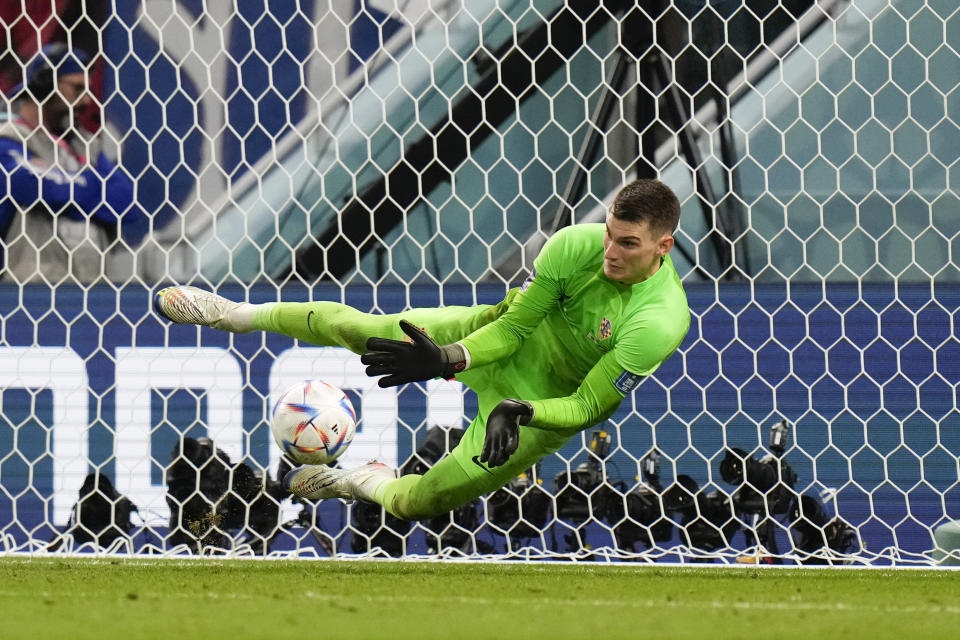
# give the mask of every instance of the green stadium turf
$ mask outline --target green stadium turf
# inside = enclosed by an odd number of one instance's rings
[[[603,640],[610,638],[758,638],[923,638],[960,638],[960,572],[943,570],[789,569],[770,567],[715,567],[672,568],[647,565],[585,565],[441,562],[305,561],[46,558],[0,557],[1,638],[157,638],[200,639],[289,638],[293,640],[441,638],[449,639],[568,638]]]

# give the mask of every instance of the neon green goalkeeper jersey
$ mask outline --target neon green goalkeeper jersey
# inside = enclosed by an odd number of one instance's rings
[[[459,341],[470,353],[471,368],[456,377],[478,392],[483,416],[501,399],[509,397],[531,401],[535,415],[529,426],[567,436],[609,417],[642,378],[652,373],[676,350],[689,329],[690,317],[686,295],[668,254],[654,276],[638,284],[626,285],[606,278],[603,267],[605,224],[580,224],[560,230],[546,244],[534,263],[534,275],[524,284],[504,315]]]

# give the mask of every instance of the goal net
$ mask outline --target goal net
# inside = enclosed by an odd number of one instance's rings
[[[904,564],[960,563],[960,414],[957,407],[960,204],[956,191],[960,137],[960,13],[954,0],[605,0],[386,0],[207,3],[149,0],[141,3],[83,2],[59,15],[18,9],[9,16],[0,67],[7,107],[0,133],[8,137],[30,119],[17,85],[35,86],[38,56],[55,40],[86,51],[90,104],[67,111],[63,145],[81,142],[86,151],[46,163],[22,136],[2,167],[0,213],[5,261],[0,296],[0,553],[267,554],[277,556],[463,556],[616,561]],[[475,396],[458,383],[438,381],[380,390],[352,354],[263,333],[232,334],[163,322],[151,309],[152,292],[168,284],[192,284],[248,302],[336,300],[379,314],[417,306],[492,303],[525,278],[543,241],[566,225],[603,220],[618,186],[637,177],[659,177],[679,195],[683,212],[672,255],[689,297],[693,326],[678,351],[626,398],[617,412],[493,494],[429,522],[401,522],[372,505],[292,500],[277,483],[282,463],[265,418],[278,391],[304,378],[321,378],[346,390],[360,414],[358,436],[341,460],[347,467],[374,459],[420,473],[454,445],[477,410]],[[101,160],[108,160],[99,199],[126,184],[131,194],[107,242],[93,241],[103,228],[77,188],[59,205],[46,189],[18,189],[24,170],[38,180],[73,179]],[[16,261],[22,243],[61,250],[58,272]],[[24,220],[48,219],[49,238],[28,237]],[[150,228],[142,239],[122,227],[138,211]],[[91,246],[99,252],[94,277],[78,271]]]

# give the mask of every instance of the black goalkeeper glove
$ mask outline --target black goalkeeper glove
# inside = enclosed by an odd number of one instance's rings
[[[496,467],[504,464],[517,449],[519,442],[519,432],[518,425],[525,425],[529,423],[534,413],[532,405],[522,400],[504,399],[491,412],[487,420],[485,439],[480,461],[491,467]]]
[[[413,382],[439,378],[450,379],[467,368],[467,354],[465,348],[458,344],[438,345],[423,331],[405,320],[400,320],[399,325],[412,342],[378,338],[369,338],[366,343],[367,352],[361,356],[361,362],[367,366],[365,371],[368,376],[385,375],[378,382],[379,386],[384,388]]]

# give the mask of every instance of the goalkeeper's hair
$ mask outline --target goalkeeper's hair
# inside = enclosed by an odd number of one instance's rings
[[[621,189],[615,198],[611,212],[613,216],[621,220],[633,222],[646,222],[652,234],[672,233],[676,229],[680,215],[680,204],[678,198],[668,186],[658,180],[650,179],[638,179],[628,184]]]

